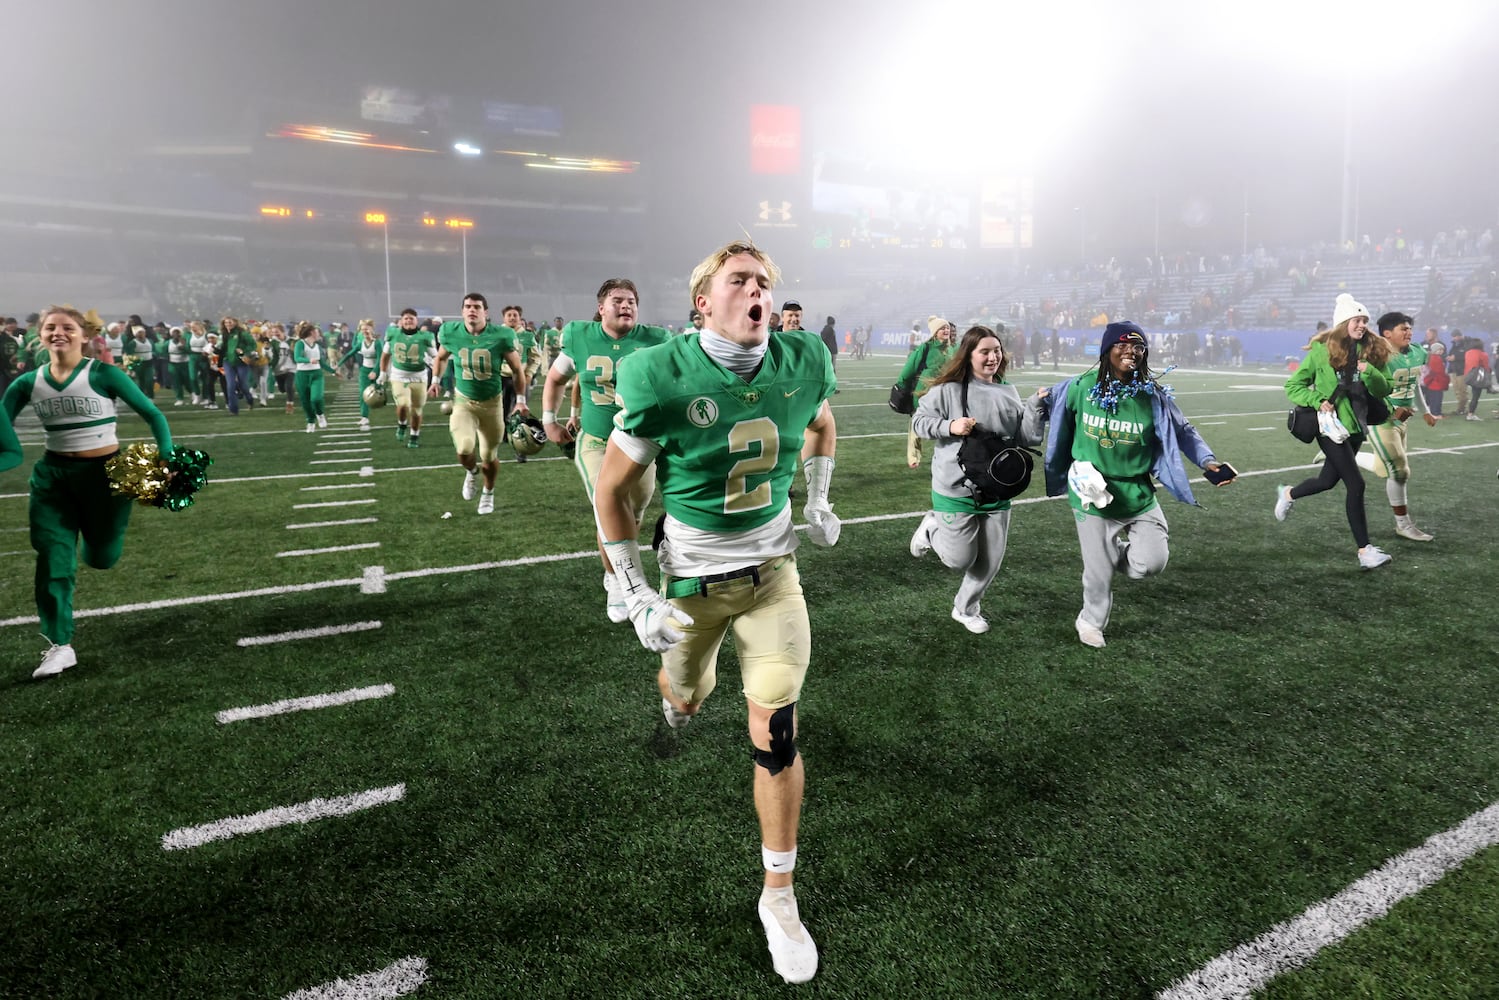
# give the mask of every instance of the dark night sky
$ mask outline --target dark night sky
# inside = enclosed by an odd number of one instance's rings
[[[599,5],[566,0],[528,5],[461,0],[266,0],[245,4],[145,0],[116,6],[65,0],[36,9],[30,38],[63,38],[81,59],[40,43],[19,50],[6,110],[23,141],[59,127],[119,142],[121,131],[137,137],[243,136],[262,109],[355,102],[365,81],[561,108],[568,151],[639,159],[692,207],[713,205],[715,177],[744,177],[748,104],[781,101],[803,107],[807,152],[829,143],[840,124],[863,152],[929,162],[983,160],[1022,144],[1027,127],[1007,127],[1070,89],[1078,91],[1071,110],[1050,120],[1063,126],[1027,160],[1037,179],[1038,243],[1077,246],[1080,205],[1094,254],[1150,246],[1158,198],[1163,244],[1237,244],[1248,195],[1251,243],[1337,236],[1346,80],[1352,77],[1361,228],[1379,237],[1399,224],[1416,233],[1499,220],[1499,5],[1440,0],[1419,5],[1266,2],[1248,7],[1254,22],[1202,3],[1050,4],[1042,14],[1015,4],[793,3],[776,0],[730,8],[671,2],[601,12]],[[962,126],[937,132],[922,107],[968,115]],[[1182,221],[1189,204],[1196,207],[1195,228]]]

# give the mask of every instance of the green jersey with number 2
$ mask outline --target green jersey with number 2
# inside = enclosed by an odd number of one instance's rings
[[[582,399],[581,426],[583,432],[599,438],[607,438],[612,429],[614,415],[620,410],[615,391],[615,375],[620,361],[639,349],[667,342],[669,335],[665,328],[639,325],[619,339],[612,338],[604,330],[600,322],[574,321],[564,327],[562,351],[571,359],[578,374]]]
[[[748,381],[720,366],[702,350],[699,334],[689,334],[631,354],[618,369],[616,427],[633,436],[651,439],[662,447],[657,460],[657,481],[667,514],[692,527],[709,531],[746,531],[766,524],[785,510],[807,427],[836,388],[830,355],[818,336],[795,330],[771,335],[760,370]]]
[[[455,387],[457,392],[472,400],[490,400],[502,394],[500,367],[506,354],[515,350],[515,333],[507,327],[490,324],[477,334],[471,333],[461,321],[444,322],[439,331],[438,343],[451,354],[455,370]]]

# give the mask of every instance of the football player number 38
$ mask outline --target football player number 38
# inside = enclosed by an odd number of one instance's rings
[[[724,509],[725,514],[757,510],[768,506],[772,501],[770,479],[766,478],[751,490],[747,484],[751,476],[768,476],[778,463],[779,433],[775,423],[767,416],[737,423],[730,429],[728,437],[730,455],[749,453],[749,457],[741,458],[731,468],[726,479]]]

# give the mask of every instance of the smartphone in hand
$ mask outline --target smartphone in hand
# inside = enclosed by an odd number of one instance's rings
[[[1237,470],[1227,462],[1222,462],[1216,471],[1203,470],[1205,477],[1209,483],[1218,486],[1226,485],[1238,476]]]

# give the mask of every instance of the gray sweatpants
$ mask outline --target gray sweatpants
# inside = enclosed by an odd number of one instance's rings
[[[1169,558],[1167,522],[1160,507],[1156,506],[1135,517],[1116,519],[1074,512],[1083,563],[1083,605],[1080,618],[1102,630],[1108,625],[1112,604],[1112,577],[1116,569],[1124,571],[1129,579],[1140,579],[1163,572]],[[1118,535],[1128,528],[1128,551],[1122,555]]]
[[[927,516],[933,519],[934,525],[931,535],[931,546],[946,567],[963,572],[963,578],[954,601],[954,609],[961,614],[971,616],[980,615],[980,599],[1000,569],[1005,552],[1011,511],[1004,510],[986,514],[947,513],[931,512]]]

